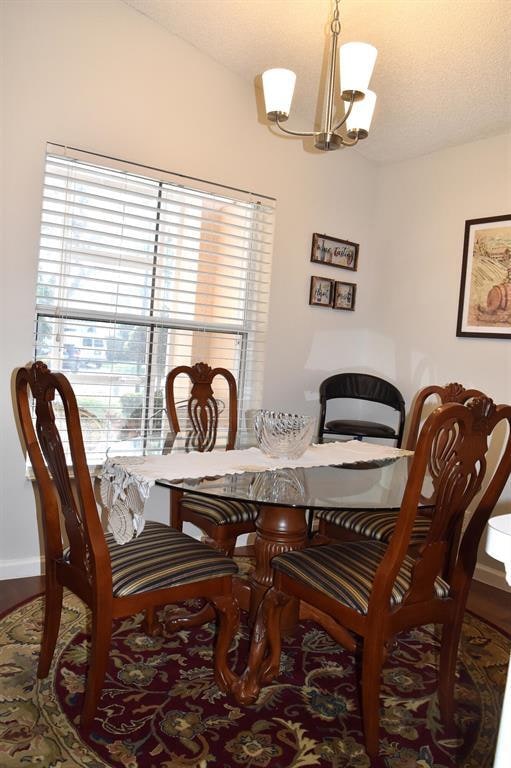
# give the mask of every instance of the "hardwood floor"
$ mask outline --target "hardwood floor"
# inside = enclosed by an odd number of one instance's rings
[[[495,625],[511,636],[511,593],[506,591],[489,586],[481,582],[473,580],[467,603],[467,607],[470,611]]]
[[[467,604],[467,608],[477,615],[495,625],[511,635],[511,593],[489,586],[481,582],[473,581]],[[8,610],[17,604],[31,597],[44,591],[44,579],[40,577],[29,577],[25,578],[0,581],[0,614]]]
[[[0,581],[0,615],[16,605],[31,597],[44,592],[44,578],[39,576],[25,578],[4,580]]]

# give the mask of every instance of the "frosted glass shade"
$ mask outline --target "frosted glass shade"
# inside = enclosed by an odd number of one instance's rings
[[[295,73],[290,70],[282,68],[276,68],[265,71],[262,76],[263,87],[266,112],[269,119],[275,119],[276,115],[289,115],[294,90],[296,79]]]
[[[340,73],[341,95],[350,94],[354,92],[366,92],[369,86],[369,82],[373,71],[377,55],[377,49],[370,44],[358,42],[352,42],[344,44],[340,48]]]
[[[346,124],[347,131],[349,136],[357,135],[361,138],[366,137],[369,132],[370,127],[375,107],[376,95],[373,91],[367,90],[362,100],[354,102],[350,113],[347,119]],[[346,112],[349,105],[346,102]]]

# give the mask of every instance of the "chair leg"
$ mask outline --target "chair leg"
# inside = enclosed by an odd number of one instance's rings
[[[326,540],[335,542],[340,541],[346,542],[359,541],[369,541],[368,537],[349,530],[339,525],[325,521],[320,519],[318,531],[315,538],[322,541],[320,542],[324,544]]]
[[[226,537],[218,538],[219,539],[209,536],[208,536],[203,540],[206,544],[227,557],[232,557],[234,552],[237,536]]]
[[[37,672],[38,678],[46,678],[48,674],[53,657],[60,626],[61,618],[63,595],[63,586],[57,581],[54,563],[48,563],[45,581],[45,600],[43,634]]]
[[[180,503],[182,495],[182,492],[177,490],[172,490],[170,494],[170,526],[176,530],[182,531],[183,525],[180,509]]]
[[[314,515],[315,509],[306,509],[307,525],[307,537],[310,541],[314,535],[313,529],[314,523]]]
[[[103,686],[111,641],[112,627],[112,613],[111,609],[102,611],[94,610],[92,614],[91,646],[88,672],[86,681],[84,702],[80,722],[82,729],[89,730],[95,715]]]
[[[451,622],[444,624],[442,631],[439,664],[439,707],[441,716],[446,725],[452,724],[454,712],[454,693],[456,666],[462,622],[462,615],[461,613]]]
[[[379,703],[381,683],[381,675],[385,653],[385,648],[381,636],[374,636],[364,638],[362,665],[362,713],[366,750],[370,758],[376,758],[379,750]]]
[[[158,631],[159,627],[159,622],[155,621],[156,608],[152,606],[145,609],[145,612],[142,626],[143,630],[147,635],[151,636],[155,635]]]
[[[214,654],[215,680],[219,688],[225,692],[229,692],[235,682],[238,678],[228,665],[228,653],[233,639],[238,629],[240,621],[240,613],[239,606],[233,595],[225,595],[212,598],[212,601],[217,611],[219,619],[219,627]]]

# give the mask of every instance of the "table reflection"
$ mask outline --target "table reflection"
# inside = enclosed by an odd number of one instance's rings
[[[157,484],[195,493],[249,501],[265,505],[301,507],[305,509],[379,507],[399,507],[407,477],[408,462],[403,458],[379,463],[372,462],[355,466],[337,467],[328,466],[307,468],[281,469],[262,472],[253,472],[198,479],[183,479],[176,482],[160,479]]]

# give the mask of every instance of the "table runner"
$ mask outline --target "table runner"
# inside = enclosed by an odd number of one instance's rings
[[[101,473],[101,498],[108,510],[108,529],[120,544],[127,542],[142,532],[144,525],[143,511],[152,486],[160,479],[170,481],[264,471],[288,468],[328,466],[346,466],[363,462],[378,461],[412,455],[411,451],[354,440],[344,442],[339,441],[309,446],[301,457],[294,459],[271,458],[255,447],[242,450],[179,453],[133,457],[113,457],[106,460]]]

